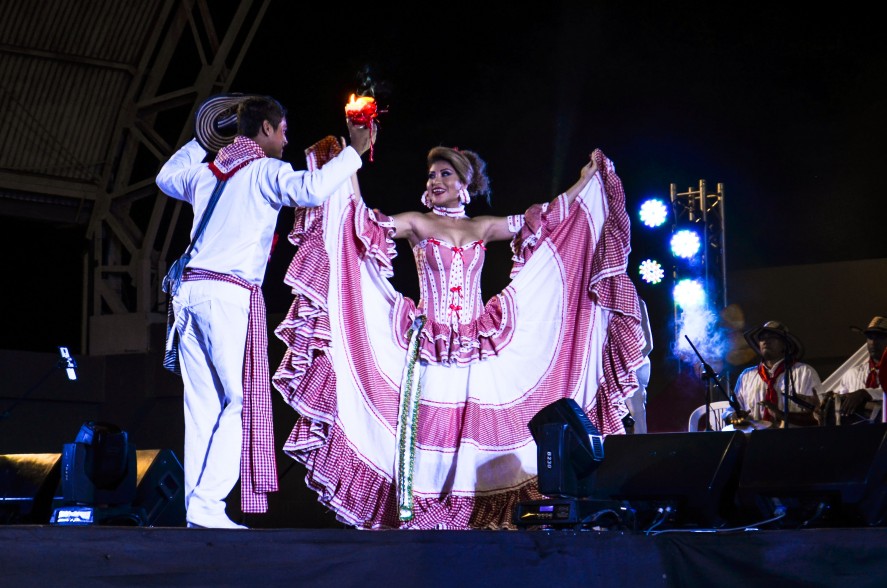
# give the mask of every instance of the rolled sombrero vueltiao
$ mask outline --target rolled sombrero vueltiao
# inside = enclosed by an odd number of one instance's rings
[[[195,137],[200,145],[208,151],[215,152],[232,143],[237,133],[237,109],[239,104],[254,95],[238,93],[225,93],[212,96],[205,100],[199,107],[195,116]]]

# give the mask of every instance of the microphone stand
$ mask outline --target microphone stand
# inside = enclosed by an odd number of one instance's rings
[[[710,412],[712,380],[715,383],[725,399],[729,402],[735,413],[739,413],[741,408],[734,394],[725,391],[712,367],[706,362],[688,336],[685,334],[685,338],[698,358],[703,367],[703,379],[708,381],[706,393],[705,431],[711,431]]]
[[[817,409],[814,405],[800,398],[796,391],[794,380],[791,376],[794,360],[793,356],[789,353],[789,342],[787,337],[781,336],[785,347],[784,356],[784,362],[785,368],[783,374],[785,379],[785,383],[783,393],[783,416],[780,428],[790,428],[789,415],[790,415],[789,404],[789,399],[803,408],[813,410]]]
[[[783,337],[784,353],[784,363],[785,367],[784,372],[785,383],[783,393],[783,407],[784,417],[782,421],[782,428],[786,429],[790,428],[789,419],[789,402],[790,388],[793,383],[793,378],[791,378],[792,362],[793,359],[789,352],[789,343],[787,338]]]

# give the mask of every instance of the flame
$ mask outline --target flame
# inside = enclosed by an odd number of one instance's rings
[[[351,94],[350,100],[345,107],[346,116],[355,124],[362,125],[368,125],[378,116],[377,105],[373,97],[365,96],[358,96]]]
[[[361,96],[357,97],[355,94],[351,94],[349,102],[345,106],[346,113],[360,112],[362,110],[371,108],[375,113],[375,99],[367,96]]]

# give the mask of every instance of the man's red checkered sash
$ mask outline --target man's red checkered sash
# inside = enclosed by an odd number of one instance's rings
[[[268,506],[267,493],[278,491],[278,484],[274,445],[273,422],[267,349],[267,326],[266,311],[261,287],[236,276],[188,267],[183,274],[183,281],[210,280],[235,284],[250,291],[250,301],[248,327],[243,366],[243,409],[242,416],[243,430],[241,460],[241,510],[246,513],[266,513]]]

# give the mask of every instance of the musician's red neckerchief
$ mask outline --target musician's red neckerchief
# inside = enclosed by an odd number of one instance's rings
[[[774,406],[778,406],[778,394],[775,388],[775,384],[778,378],[784,371],[785,362],[781,362],[776,368],[772,376],[770,375],[766,366],[761,362],[758,367],[758,374],[767,386],[767,390],[765,396],[765,401],[772,403]],[[766,407],[763,409],[763,416],[764,420],[773,421],[774,417]]]
[[[869,369],[865,384],[865,388],[878,388],[878,372],[879,364],[870,358],[868,361]]]

